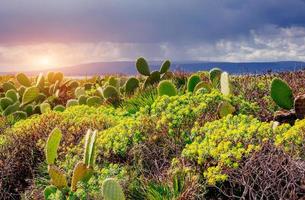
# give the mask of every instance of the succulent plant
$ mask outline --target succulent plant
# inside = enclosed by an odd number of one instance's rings
[[[148,64],[146,60],[142,57],[141,57],[137,59],[136,63],[136,67],[139,73],[145,76],[150,76],[150,69]]]
[[[83,87],[77,87],[75,90],[75,97],[78,98],[83,95],[85,96],[86,94],[85,88]]]
[[[62,105],[56,105],[53,109],[54,111],[61,112],[65,111],[65,107]]]
[[[20,121],[18,120],[26,119],[28,115],[27,114],[26,112],[22,111],[17,111],[13,113],[12,112],[12,117],[13,115],[14,119]]]
[[[74,99],[69,99],[66,104],[66,108],[69,108],[70,107],[79,105],[78,100]]]
[[[139,80],[136,78],[134,77],[132,77],[128,79],[125,84],[125,92],[128,94],[133,94],[135,90],[139,87]]]
[[[17,90],[13,83],[9,82],[6,82],[2,84],[2,87],[4,91],[5,92],[12,89],[17,91]]]
[[[36,79],[36,87],[37,87],[41,90],[43,90],[45,87],[45,79],[42,73],[40,73]]]
[[[81,105],[86,105],[87,103],[87,101],[88,97],[84,95],[82,95],[78,97],[78,104]]]
[[[45,197],[55,193],[57,189],[61,189],[68,186],[67,178],[64,171],[55,165],[55,161],[57,157],[57,152],[62,136],[61,131],[56,127],[51,133],[48,138],[45,149],[46,158],[48,166],[48,172],[51,178],[51,182],[56,188],[50,186],[46,187],[44,193]],[[84,155],[84,161],[79,161],[75,166],[73,172],[71,184],[71,189],[73,192],[76,191],[77,185],[79,181],[88,181],[91,176],[93,172],[95,145],[97,131],[88,130],[85,140]]]
[[[38,97],[39,93],[39,89],[37,87],[33,86],[28,88],[27,88],[24,93],[22,99],[22,104],[25,105],[32,102]]]
[[[31,82],[29,78],[23,73],[20,73],[16,75],[16,78],[19,84],[25,86],[25,87],[29,87],[31,86]]]
[[[58,155],[57,154],[58,148],[62,137],[62,133],[59,128],[55,128],[50,134],[47,141],[45,149],[46,160],[48,165],[53,165]]]
[[[45,103],[40,104],[40,110],[42,114],[47,112],[51,111],[51,105],[50,104],[45,102]]]
[[[18,111],[20,107],[20,103],[18,102],[17,102],[13,104],[8,106],[2,113],[3,116],[9,116],[9,115],[14,113],[14,112]]]
[[[227,72],[223,72],[221,75],[220,82],[220,88],[223,95],[230,95],[231,91],[230,93],[230,85],[229,74]]]
[[[172,82],[167,80],[164,80],[160,82],[158,86],[158,95],[160,96],[165,95],[169,96],[173,96],[177,95],[177,90],[175,86]]]
[[[12,89],[10,90],[8,90],[5,95],[6,97],[11,99],[13,103],[14,102],[17,102],[18,100],[18,95],[16,91]]]
[[[222,70],[218,68],[214,68],[210,70],[209,73],[210,80],[211,82],[214,86],[215,87],[217,88],[220,82],[221,74],[222,74]]]
[[[105,99],[114,98],[119,98],[119,94],[118,90],[114,87],[109,85],[109,86],[106,87],[103,91],[103,96]]]
[[[102,192],[104,199],[105,200],[125,200],[125,196],[123,192],[123,190],[119,183],[114,179],[112,178],[107,178],[103,183],[102,188]]]
[[[271,86],[271,96],[275,103],[280,107],[284,109],[289,110],[293,108],[294,104],[294,98],[292,90],[286,82],[278,78],[274,78],[272,81]]]
[[[212,88],[211,84],[203,81],[199,82],[196,86],[195,85],[194,92],[196,92],[201,89],[204,89],[206,92],[207,93],[211,92]]]
[[[7,97],[4,97],[0,99],[0,105],[2,109],[3,110],[7,109],[6,108],[14,103],[12,99]]]
[[[201,83],[201,81],[200,77],[196,74],[194,74],[188,79],[187,86],[187,91],[189,92],[193,92],[196,86],[200,81]]]
[[[90,97],[86,100],[86,104],[89,106],[91,106],[96,107],[101,105],[103,100],[99,97],[97,96],[92,96],[94,97]]]
[[[232,106],[229,102],[225,101],[224,101],[220,103],[218,107],[218,113],[221,118],[226,116],[230,114],[233,114],[235,111],[236,110],[234,106]]]
[[[164,74],[164,73],[168,72],[168,71],[170,68],[171,62],[168,60],[167,60],[163,62],[160,69],[160,74]]]

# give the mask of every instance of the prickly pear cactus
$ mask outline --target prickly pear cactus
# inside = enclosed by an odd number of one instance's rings
[[[25,86],[25,87],[29,87],[31,86],[31,82],[29,78],[23,73],[20,73],[16,75],[16,78],[19,84]]]
[[[27,113],[23,111],[17,111],[13,113],[12,112],[12,117],[13,115],[14,119],[19,121],[20,120],[26,119],[27,117]]]
[[[62,105],[58,105],[54,107],[53,110],[59,112],[64,112],[65,111],[65,107]]]
[[[17,91],[17,90],[13,83],[10,82],[6,82],[2,84],[2,87],[5,92],[12,89]]]
[[[218,87],[220,80],[222,72],[222,70],[218,68],[214,68],[210,70],[209,73],[210,80],[211,82],[214,86],[214,87]]]
[[[13,104],[8,106],[2,113],[3,116],[7,116],[14,113],[14,112],[18,111],[20,107],[20,104],[21,103],[17,102]]]
[[[83,95],[84,97],[86,94],[86,92],[84,87],[77,87],[75,90],[75,97],[78,98]]]
[[[225,101],[224,101],[220,103],[218,109],[218,113],[221,118],[226,116],[230,114],[233,114],[235,111],[236,110],[234,106],[232,106],[229,102]]]
[[[109,85],[109,86],[106,87],[103,91],[103,96],[105,99],[112,98],[117,98],[119,97],[119,93],[115,87]]]
[[[104,199],[105,200],[125,200],[125,196],[122,188],[116,180],[112,178],[107,178],[103,183],[102,187],[102,191]]]
[[[163,62],[160,69],[160,74],[164,74],[164,73],[168,72],[168,71],[170,68],[171,62],[168,60],[167,60]]]
[[[79,105],[86,105],[87,103],[87,101],[88,97],[84,95],[82,95],[78,97],[78,101]]]
[[[190,77],[189,78],[187,84],[187,91],[189,92],[193,92],[196,86],[200,81],[201,83],[201,80],[199,76],[195,74],[194,74]]]
[[[4,97],[0,99],[0,105],[2,109],[3,110],[4,110],[9,106],[15,103],[13,101],[12,99],[7,97]]]
[[[51,112],[51,105],[48,103],[44,103],[40,104],[40,110],[42,114],[45,113],[49,112],[50,110]]]
[[[85,144],[84,161],[83,161],[87,166],[91,166],[91,168],[94,164],[94,158],[95,146],[97,131],[93,131],[89,129],[87,132],[85,139]]]
[[[62,135],[61,131],[57,128],[55,128],[50,134],[47,141],[45,148],[45,153],[47,164],[50,165],[54,164],[55,160],[57,157],[57,152],[62,136]]]
[[[67,101],[66,108],[70,108],[69,107],[80,105],[78,103],[78,100],[75,99],[71,99]]]
[[[51,184],[53,184],[55,186],[60,189],[66,187],[67,187],[68,183],[67,185],[67,179],[64,171],[54,165],[49,165],[48,168],[48,172],[51,178]]]
[[[139,87],[139,80],[137,78],[133,77],[132,77],[128,79],[125,85],[125,91],[127,94],[131,94],[135,92],[134,91]]]
[[[158,86],[158,95],[160,96],[165,95],[169,96],[173,96],[177,95],[177,90],[175,86],[171,81],[165,80],[163,81],[161,81]]]
[[[36,87],[37,87],[41,90],[43,90],[45,86],[45,79],[42,73],[40,73],[36,79]]]
[[[293,108],[294,104],[294,98],[292,90],[286,82],[278,78],[274,78],[272,81],[271,86],[271,96],[275,103],[281,108],[289,110]]]
[[[101,98],[97,96],[92,96],[94,97],[89,97],[86,102],[86,103],[88,106],[97,107],[101,105],[102,104],[102,100]]]
[[[34,87],[30,87],[26,89],[23,95],[22,100],[22,104],[24,105],[32,102],[38,97],[39,93],[39,89],[37,87],[33,86]]]
[[[16,91],[12,89],[10,90],[8,90],[5,95],[6,97],[11,99],[13,102],[17,102],[18,100],[18,95]]]
[[[229,74],[227,72],[223,72],[221,75],[220,82],[220,88],[223,95],[230,95],[231,91],[230,90],[230,85]]]
[[[87,175],[88,171],[86,164],[85,164],[82,162],[78,162],[74,168],[72,178],[71,187],[72,191],[76,191],[78,182],[82,180],[83,180],[83,178]]]
[[[200,90],[201,89],[203,89],[207,92],[205,93],[210,93],[212,89],[212,85],[211,84],[207,82],[202,81],[200,82],[196,85],[194,89],[194,93]]]
[[[146,60],[142,57],[141,57],[137,59],[136,64],[137,71],[141,74],[145,76],[150,76],[150,69],[148,64]]]

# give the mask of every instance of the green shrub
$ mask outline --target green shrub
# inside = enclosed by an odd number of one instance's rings
[[[260,148],[262,143],[266,140],[272,139],[275,134],[272,127],[272,123],[261,122],[253,117],[244,115],[239,115],[235,116],[229,115],[228,116],[219,120],[207,123],[203,126],[195,125],[192,130],[192,134],[195,138],[191,144],[187,145],[183,151],[183,156],[198,163],[198,165],[204,166],[204,176],[207,180],[208,184],[214,185],[219,181],[224,181],[227,179],[227,175],[222,171],[226,168],[236,168],[239,166],[239,162],[245,157],[249,156],[250,153]]]

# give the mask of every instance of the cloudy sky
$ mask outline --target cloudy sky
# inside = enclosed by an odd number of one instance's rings
[[[151,60],[157,60],[168,58],[177,61],[193,60],[212,61],[262,61],[295,60],[305,61],[305,0],[25,0],[1,0],[0,5],[0,70],[6,70],[18,66],[23,69],[44,68],[92,62],[103,61],[135,60],[136,57],[144,56]]]

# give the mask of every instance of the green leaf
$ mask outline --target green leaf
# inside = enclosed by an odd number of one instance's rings
[[[23,105],[33,102],[38,96],[39,94],[39,89],[37,87],[33,86],[34,87],[30,87],[26,89],[23,95],[22,102]]]

